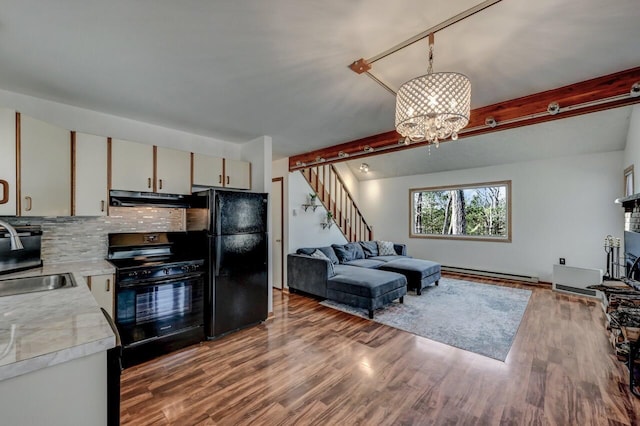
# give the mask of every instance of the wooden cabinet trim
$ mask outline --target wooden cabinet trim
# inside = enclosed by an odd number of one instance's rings
[[[0,200],[0,204],[6,204],[9,200],[9,182],[5,180],[1,179],[0,180],[0,184],[3,188],[2,193],[2,197]]]
[[[76,131],[70,131],[71,145],[71,199],[71,216],[75,216],[76,210],[76,199],[75,195],[76,185],[76,158],[77,160],[76,151]]]
[[[21,215],[21,156],[20,152],[21,140],[21,114],[18,112],[16,112],[16,215],[19,216]]]
[[[158,181],[157,166],[157,146],[153,145],[153,176],[152,178],[153,182],[152,191],[154,192],[158,192],[157,181]]]
[[[106,201],[106,213],[108,217],[109,211],[110,205],[109,201],[110,191],[112,187],[112,138],[108,136],[107,141],[107,189],[105,197]]]
[[[225,182],[226,182],[226,175],[227,177],[226,170],[226,158],[223,158],[222,167],[222,181],[221,183],[222,187],[226,187],[227,186]]]
[[[192,151],[190,154],[190,182],[191,190],[193,190],[194,180],[194,154]]]

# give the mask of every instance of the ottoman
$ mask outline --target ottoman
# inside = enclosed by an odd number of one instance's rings
[[[327,280],[326,298],[335,301],[368,310],[369,318],[374,319],[374,310],[382,307],[396,299],[403,303],[403,297],[407,291],[407,280],[402,274],[374,269],[343,265],[335,265],[336,274]]]
[[[407,278],[407,285],[408,289],[415,289],[418,296],[421,295],[421,289],[433,283],[438,285],[441,274],[441,265],[435,262],[412,258],[406,258],[390,261],[378,268],[382,270],[399,273],[403,275]]]

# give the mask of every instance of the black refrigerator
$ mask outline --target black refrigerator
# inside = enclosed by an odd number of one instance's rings
[[[268,194],[210,189],[195,194],[193,207],[187,212],[188,229],[204,229],[202,237],[208,264],[208,282],[205,286],[205,330],[207,338],[212,339],[266,320],[268,313],[268,239],[267,228]]]

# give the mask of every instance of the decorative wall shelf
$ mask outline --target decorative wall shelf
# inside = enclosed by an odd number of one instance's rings
[[[330,229],[331,227],[334,223],[333,221],[329,222],[323,222],[321,223],[322,229]]]
[[[321,205],[317,204],[302,204],[302,207],[304,210],[306,212],[308,208],[312,208],[312,211],[316,212],[314,211]]]

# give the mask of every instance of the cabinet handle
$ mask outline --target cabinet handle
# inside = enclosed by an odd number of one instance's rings
[[[107,279],[106,282],[106,292],[109,292],[110,290],[110,279]]]
[[[222,184],[222,176],[220,173],[219,178],[219,184]]]
[[[101,200],[101,212],[104,212],[105,210],[105,201],[103,200]]]
[[[0,204],[5,204],[8,202],[9,198],[9,183],[5,180],[0,180],[0,185],[2,185],[3,186],[2,197],[0,200]]]
[[[159,189],[161,190],[163,187],[163,180],[161,179],[159,179]]]
[[[148,188],[151,188],[151,178],[148,178]]]
[[[230,179],[228,175],[226,178],[226,184],[228,185],[230,183]]]
[[[27,208],[26,206],[25,211],[31,211],[32,209],[32,197],[28,196],[26,196],[25,199],[27,202]]]

